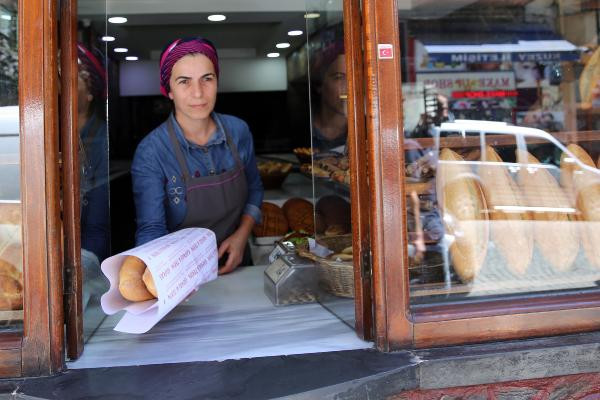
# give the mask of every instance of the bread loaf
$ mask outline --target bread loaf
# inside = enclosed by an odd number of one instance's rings
[[[579,79],[579,87],[581,103],[581,107],[584,109],[588,109],[592,107],[594,98],[594,91],[598,82],[600,79],[600,47],[594,51],[592,56],[587,61]]]
[[[517,150],[517,159],[522,165],[518,173],[518,183],[524,195],[526,205],[534,210],[532,216],[535,242],[546,261],[557,271],[565,271],[571,267],[577,255],[579,246],[579,237],[576,226],[574,205],[570,202],[569,198],[546,167],[542,167],[538,160],[528,152]]]
[[[142,260],[134,256],[127,256],[121,267],[119,274],[119,290],[122,296],[127,300],[136,302],[149,300],[155,298],[148,290],[143,280],[143,276],[146,266]]]
[[[23,288],[21,282],[11,276],[0,274],[0,311],[20,310],[23,309]]]
[[[143,274],[142,279],[147,289],[153,296],[157,298],[158,297],[157,290],[155,286],[155,283],[151,274],[150,270],[146,267]]]
[[[597,267],[600,268],[600,246],[597,245],[600,239],[600,172],[595,167],[593,160],[585,150],[576,144],[570,144],[567,148],[576,158],[584,164],[594,169],[594,171],[590,171],[581,167],[577,163],[572,160],[567,160],[567,155],[565,152],[561,157],[561,182],[565,188],[569,190],[572,198],[574,198],[579,218],[578,219],[579,232],[581,236],[582,246],[588,260]]]
[[[333,229],[332,226],[343,234],[349,232],[351,227],[351,207],[349,202],[338,196],[330,195],[328,196],[324,196],[320,198],[315,207],[316,212],[322,216],[324,220],[326,228],[325,232]]]
[[[282,208],[291,230],[298,231],[303,231],[311,234],[315,232],[314,219],[314,209],[312,203],[302,198],[291,198],[285,202]]]
[[[506,212],[507,208],[502,206],[517,207],[524,206],[524,202],[519,188],[509,173],[501,158],[491,146],[486,146],[485,155],[481,161],[487,161],[480,166],[479,171],[481,183],[489,213],[491,237],[506,261],[506,265],[510,271],[518,275],[523,275],[527,270],[532,258],[534,244],[533,231],[528,221],[529,217],[528,213],[524,211]]]
[[[253,229],[253,234],[258,237],[273,236],[280,236],[284,235],[288,232],[289,228],[288,222],[282,209],[273,203],[263,202],[261,207],[262,217],[262,221],[260,224],[256,224]]]
[[[487,251],[489,235],[489,227],[485,201],[482,190],[475,176],[460,155],[449,149],[443,149],[440,154],[436,181],[438,197],[438,202],[445,226],[447,234],[452,235],[454,239],[450,245],[450,252],[454,269],[462,281],[468,282],[474,279],[482,267]]]

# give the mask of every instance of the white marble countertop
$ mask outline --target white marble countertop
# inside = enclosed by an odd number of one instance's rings
[[[117,332],[112,329],[121,317],[120,313],[107,317],[85,345],[83,355],[76,361],[67,363],[68,368],[88,368],[200,361],[216,361],[246,358],[372,348],[373,344],[359,339],[354,331],[317,303],[311,304],[275,307],[264,294],[263,285],[264,266],[242,267],[203,286],[189,301],[178,306],[148,333],[136,335]]]

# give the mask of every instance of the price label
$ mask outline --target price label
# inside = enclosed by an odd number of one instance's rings
[[[279,258],[268,267],[265,272],[274,283],[277,283],[280,278],[288,271],[290,267],[280,258]]]

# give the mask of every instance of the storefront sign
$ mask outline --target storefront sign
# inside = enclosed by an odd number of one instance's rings
[[[461,93],[477,92],[479,97],[487,93],[492,97],[498,97],[498,93],[503,91],[508,92],[512,92],[516,87],[514,73],[510,71],[501,71],[497,72],[456,72],[452,73],[448,72],[440,73],[421,73],[417,74],[416,79],[418,83],[422,83],[427,91],[438,93],[450,98],[454,97],[459,99]],[[458,92],[457,96],[452,95]],[[464,97],[470,97],[465,95]]]

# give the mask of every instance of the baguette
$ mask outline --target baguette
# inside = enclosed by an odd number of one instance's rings
[[[581,105],[582,109],[588,109],[592,107],[594,98],[594,90],[598,81],[600,78],[600,48],[597,48],[586,63],[579,80],[579,86]]]
[[[491,146],[486,146],[485,156],[481,159],[489,163],[483,163],[479,169],[479,173],[489,213],[491,238],[495,243],[506,261],[507,266],[510,271],[521,276],[525,274],[532,258],[534,242],[533,232],[528,221],[530,218],[527,212],[506,212],[495,207],[508,206],[523,206],[524,202],[520,189],[509,173],[501,158]]]
[[[454,240],[450,245],[450,251],[455,271],[463,282],[470,282],[476,277],[482,266],[487,252],[489,236],[489,226],[485,200],[480,186],[469,166],[465,164],[462,157],[450,149],[443,149],[440,154],[436,181],[439,205],[447,233],[454,236]]]
[[[600,269],[600,246],[597,245],[600,239],[600,182],[599,178],[600,171],[597,173],[581,168],[576,162],[565,162],[566,154],[561,155],[561,182],[565,182],[564,186],[568,186],[572,197],[575,198],[575,202],[578,214],[582,246],[588,260],[596,267]],[[566,148],[584,164],[590,167],[595,168],[593,160],[585,150],[576,144],[571,144]]]
[[[119,274],[119,290],[122,296],[127,300],[136,302],[150,300],[155,298],[145,285],[143,280],[143,276],[146,266],[142,260],[134,256],[127,256],[121,267]]]
[[[549,209],[545,211],[537,211],[532,213],[535,242],[547,262],[557,271],[565,271],[571,268],[578,252],[579,246],[579,236],[574,221],[576,220],[574,206],[565,192],[559,185],[557,181],[545,167],[534,167],[541,164],[535,157],[526,151],[517,150],[517,160],[523,165],[518,171],[518,183],[524,194],[527,206],[536,208],[543,207]]]

